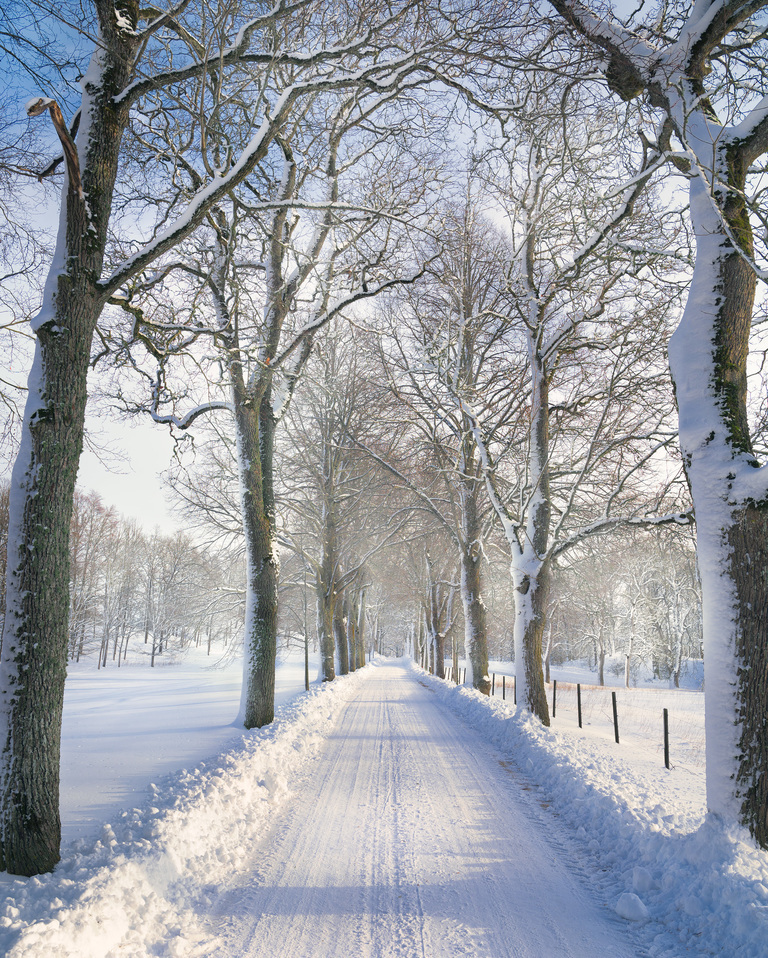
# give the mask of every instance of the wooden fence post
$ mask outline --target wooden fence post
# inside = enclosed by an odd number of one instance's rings
[[[581,689],[581,685],[577,683],[577,700],[578,722],[579,728],[582,728],[582,712]]]
[[[612,693],[612,699],[613,713],[615,736],[615,740],[616,744],[619,744],[619,731],[617,709],[617,702],[616,693],[614,690]]]
[[[665,767],[670,770],[669,747],[669,739],[668,716],[668,708],[663,708],[663,722],[664,744],[664,753]]]

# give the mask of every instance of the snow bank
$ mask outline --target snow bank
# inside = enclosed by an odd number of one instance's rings
[[[98,841],[75,843],[52,874],[30,879],[3,878],[0,887],[8,896],[0,900],[0,953],[10,958],[95,958],[165,956],[176,958],[201,954],[199,942],[204,939],[196,911],[206,909],[211,884],[222,881],[248,864],[250,848],[264,833],[275,810],[285,803],[301,771],[327,735],[364,676],[363,670],[327,685],[315,687],[278,712],[275,722],[264,729],[243,733],[241,743],[213,760],[170,777],[160,786],[152,786],[152,803],[144,808],[123,812],[117,821],[104,826]]]
[[[576,835],[585,869],[595,876],[619,915],[629,920],[651,921],[653,944],[649,953],[656,958],[677,958],[684,954],[721,956],[726,953],[741,958],[765,958],[768,935],[768,854],[758,849],[745,830],[725,827],[718,821],[686,808],[681,811],[667,793],[668,772],[660,765],[656,781],[648,779],[646,766],[640,774],[619,756],[611,757],[585,738],[576,741],[554,730],[544,728],[523,709],[418,672],[420,681],[429,683],[444,703],[506,755],[539,790],[537,797],[551,806]]]

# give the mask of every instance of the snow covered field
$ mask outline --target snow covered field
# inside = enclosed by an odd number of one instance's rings
[[[545,730],[499,697],[490,700],[409,669],[372,668],[304,694],[302,661],[290,660],[279,669],[281,709],[273,727],[245,734],[230,725],[239,700],[239,667],[209,671],[199,658],[174,667],[108,669],[96,675],[72,671],[65,714],[63,820],[67,842],[55,874],[31,879],[1,878],[0,953],[17,958],[265,955],[247,937],[275,869],[274,837],[294,829],[297,818],[323,818],[315,783],[334,784],[324,762],[334,755],[338,774],[351,775],[345,801],[371,768],[384,767],[385,752],[400,750],[399,766],[406,767],[416,728],[429,719],[436,749],[459,747],[445,738],[450,727],[478,753],[487,800],[499,804],[492,842],[472,844],[474,828],[459,792],[449,797],[449,779],[430,788],[431,762],[421,757],[417,784],[400,781],[379,796],[358,830],[351,828],[358,804],[333,799],[349,813],[350,830],[336,834],[340,862],[376,854],[366,881],[375,890],[354,907],[381,914],[357,915],[359,955],[527,955],[551,958],[543,937],[511,940],[481,927],[495,908],[501,922],[536,928],[537,903],[519,882],[520,841],[528,827],[505,817],[504,801],[519,796],[533,828],[545,831],[544,858],[563,862],[567,875],[557,886],[576,880],[605,925],[597,932],[580,913],[569,912],[568,954],[596,956],[601,951],[578,949],[593,934],[610,950],[604,936],[619,935],[615,955],[763,957],[768,936],[768,859],[742,835],[704,819],[704,769],[691,754],[666,770],[649,733],[627,731],[618,747],[599,710],[583,731],[560,703],[553,729]],[[318,897],[294,892],[287,898],[310,912],[299,923],[324,925],[326,938],[287,955],[351,955],[341,933],[353,889],[333,897],[328,914],[318,914]],[[391,726],[391,745],[372,756],[372,730],[353,727],[362,704],[382,695],[379,677],[386,671],[393,686],[376,713],[379,737]],[[345,880],[328,860],[301,885],[323,889]],[[669,692],[686,702],[693,726],[700,694]],[[451,934],[433,934],[442,908]],[[664,693],[631,690],[638,702]],[[469,879],[459,866],[469,856],[473,870]],[[429,852],[429,881],[418,849]],[[493,896],[509,897],[509,916]],[[382,879],[380,860],[394,870]]]
[[[212,757],[242,740],[242,731],[232,725],[239,707],[242,670],[240,662],[192,648],[183,661],[149,668],[145,660],[137,659],[117,669],[112,662],[98,673],[94,662],[84,660],[68,670],[62,738],[62,825],[64,842],[98,833],[101,823],[110,819],[122,809],[145,802],[148,783],[188,764]],[[305,690],[303,657],[282,655],[276,678],[276,705],[281,706]],[[318,662],[311,662],[310,679],[315,680],[318,673]]]
[[[552,677],[557,681],[556,712],[552,717],[553,693],[552,682],[547,685],[547,695],[553,728],[566,735],[587,738],[592,742],[606,742],[609,746],[608,753],[631,757],[633,763],[649,760],[652,764],[664,762],[663,709],[667,708],[671,765],[674,770],[685,770],[703,775],[705,759],[704,702],[703,692],[694,688],[669,688],[660,683],[643,685],[627,689],[623,688],[623,675],[606,674],[607,687],[597,687],[594,673],[571,666],[564,668],[552,668]],[[495,697],[502,696],[502,672],[511,675],[515,672],[511,663],[493,663],[496,670]],[[620,745],[615,745],[612,691],[616,691]],[[578,728],[577,683],[581,683],[582,729]],[[512,700],[511,679],[507,678],[507,699]],[[699,796],[704,801],[703,790]]]

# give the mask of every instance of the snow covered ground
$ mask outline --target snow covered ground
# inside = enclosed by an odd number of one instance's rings
[[[66,685],[62,740],[62,824],[63,842],[96,835],[102,823],[123,809],[145,802],[148,783],[184,766],[214,756],[242,741],[242,730],[232,726],[239,707],[242,670],[239,660],[206,653],[204,649],[191,649],[183,660],[149,668],[146,659],[137,655],[119,669],[110,661],[106,668],[97,671],[95,662],[85,660],[70,666]],[[276,679],[276,705],[284,705],[304,690],[304,667],[302,655],[281,653]],[[311,662],[310,680],[317,680],[319,662]]]
[[[31,879],[0,877],[0,953],[14,958],[131,956],[350,955],[528,955],[725,956],[763,958],[768,934],[768,858],[739,833],[704,819],[703,770],[693,756],[667,770],[647,735],[623,735],[620,747],[599,720],[580,731],[563,705],[548,731],[511,705],[389,663],[303,693],[303,664],[290,660],[279,670],[281,709],[274,725],[246,734],[230,726],[240,696],[238,667],[208,672],[199,661],[153,670],[132,668],[71,676],[65,714],[63,821],[67,843],[54,874]],[[292,853],[295,843],[311,840],[299,825],[312,820],[319,829],[321,856]],[[562,901],[556,908],[570,931],[553,952],[552,901]],[[532,885],[537,871],[546,876],[544,892]],[[462,769],[459,790],[446,768]],[[295,880],[279,884],[288,865]]]

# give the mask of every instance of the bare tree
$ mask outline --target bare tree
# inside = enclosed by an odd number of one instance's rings
[[[408,423],[413,433],[402,461],[381,459],[415,497],[415,506],[433,515],[453,544],[460,567],[460,590],[463,607],[468,680],[481,691],[489,695],[487,613],[483,595],[483,576],[490,512],[484,492],[483,465],[474,441],[472,415],[456,397],[469,394],[500,422],[514,414],[515,402],[509,376],[511,365],[502,341],[509,319],[497,308],[504,286],[504,243],[499,234],[476,213],[472,196],[468,194],[465,205],[446,214],[440,253],[426,283],[393,306],[382,344],[383,364],[394,396],[400,405],[399,416]]]
[[[297,403],[290,413],[286,438],[289,448],[284,457],[281,495],[286,515],[285,542],[302,557],[313,575],[317,603],[317,629],[321,654],[321,676],[324,682],[335,678],[337,657],[340,675],[352,670],[364,657],[359,647],[364,632],[365,612],[364,594],[369,583],[370,564],[373,557],[402,534],[403,520],[395,515],[390,490],[378,464],[362,452],[356,441],[382,439],[383,398],[353,332],[343,328],[327,332],[322,338]]]
[[[669,356],[679,414],[681,449],[695,507],[704,610],[707,734],[707,804],[713,814],[746,824],[760,845],[768,846],[768,728],[764,720],[768,701],[768,646],[762,612],[767,602],[768,499],[765,471],[754,453],[748,401],[747,372],[757,276],[764,277],[765,249],[759,246],[765,223],[760,207],[764,186],[764,158],[768,150],[768,116],[765,109],[766,2],[712,0],[664,5],[655,17],[645,17],[642,7],[626,18],[600,13],[577,0],[550,0],[565,23],[608,60],[603,70],[608,87],[625,102],[642,98],[662,128],[660,147],[689,181],[691,225],[696,238],[696,263],[685,312],[670,344]]]
[[[446,578],[444,568],[440,571],[436,568],[429,549],[425,549],[425,560],[427,587],[423,601],[425,614],[425,621],[434,675],[440,678],[445,678],[445,647],[446,639],[453,625],[458,610],[454,608],[454,597],[458,590],[458,583],[450,578]],[[453,572],[453,563],[448,563],[448,569]],[[442,562],[443,567],[447,564]]]
[[[136,317],[133,340],[155,366],[144,374],[149,382],[150,410],[154,420],[184,432],[202,416],[224,410],[231,413],[237,445],[248,576],[243,692],[240,720],[249,728],[270,723],[274,714],[274,670],[277,645],[278,563],[276,554],[275,435],[319,331],[353,303],[374,296],[391,285],[412,281],[412,255],[406,232],[397,223],[416,217],[421,186],[403,152],[390,147],[405,137],[405,121],[389,109],[401,86],[393,82],[373,90],[358,88],[304,102],[287,116],[273,157],[211,213],[211,227],[187,261],[166,266],[159,295],[157,277],[147,283],[148,297],[137,291],[124,307]],[[189,312],[162,303],[177,270],[202,281],[202,290],[191,289]],[[201,372],[201,401],[187,405],[194,388],[187,375],[173,377],[173,365]],[[230,148],[222,133],[216,148],[220,154]],[[201,294],[206,286],[211,299],[207,311]],[[254,264],[253,245],[263,251]],[[372,181],[368,175],[374,162],[378,168]],[[128,361],[138,366],[133,347]],[[337,615],[336,633],[345,634]],[[201,344],[202,355],[195,355],[194,346]]]
[[[526,368],[518,395],[517,450],[492,414],[474,412],[475,397],[457,388],[455,397],[472,418],[491,497],[510,549],[516,609],[515,650],[518,698],[546,724],[550,723],[541,662],[553,559],[585,537],[609,531],[627,521],[684,523],[688,520],[670,507],[665,518],[651,516],[664,502],[663,487],[654,489],[654,464],[675,435],[669,422],[672,395],[660,364],[648,360],[654,342],[665,339],[678,291],[671,278],[685,262],[674,255],[676,235],[667,232],[643,197],[651,170],[658,166],[658,155],[647,150],[619,203],[611,202],[612,184],[627,175],[619,148],[625,134],[621,114],[603,107],[600,117],[563,133],[563,116],[582,112],[579,88],[533,77],[525,87],[525,103],[510,116],[493,115],[504,133],[489,184],[508,216],[509,244],[503,309],[509,312],[507,338],[523,355]],[[511,454],[515,469],[501,465]]]

